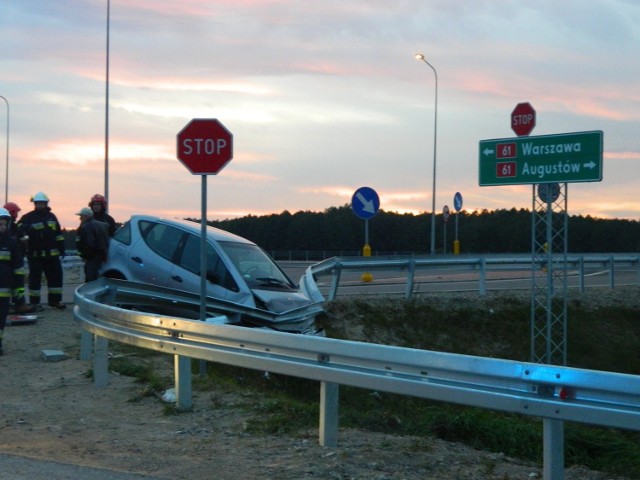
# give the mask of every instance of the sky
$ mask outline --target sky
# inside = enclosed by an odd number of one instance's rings
[[[64,228],[77,228],[77,213],[95,193],[108,194],[110,214],[120,223],[134,214],[201,218],[203,177],[191,174],[177,158],[177,134],[193,118],[217,118],[233,135],[233,159],[216,175],[206,176],[207,220],[300,211],[320,211],[349,204],[356,190],[366,185],[378,192],[381,210],[405,213],[432,212],[434,141],[436,148],[436,213],[453,204],[454,193],[461,192],[464,211],[532,208],[532,185],[479,186],[479,140],[516,137],[511,128],[511,113],[518,103],[529,102],[536,111],[535,135],[602,130],[604,140],[603,181],[568,184],[567,213],[605,218],[640,219],[640,8],[637,0],[473,0],[217,0],[110,0],[108,128],[106,122],[107,0],[5,0],[0,11],[0,96],[0,163],[0,198],[16,202],[25,213],[33,208],[29,198],[40,190],[50,197],[50,206]],[[414,58],[415,53],[422,53],[437,73],[437,122],[435,126],[436,74],[427,64]],[[5,176],[7,139],[9,176]]]

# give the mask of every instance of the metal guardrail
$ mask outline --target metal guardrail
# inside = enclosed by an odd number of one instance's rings
[[[380,271],[398,271],[404,274],[404,288],[400,291],[407,298],[417,294],[415,286],[419,283],[418,274],[444,268],[450,273],[466,272],[474,274],[473,278],[477,282],[479,295],[486,294],[490,273],[506,271],[528,271],[530,275],[535,266],[530,255],[499,256],[461,257],[457,256],[403,257],[394,256],[386,257],[334,257],[309,266],[300,280],[301,286],[316,300],[326,297],[331,300],[335,299],[342,284],[343,274]],[[586,288],[585,278],[588,270],[596,268],[606,269],[609,289],[615,288],[616,271],[622,269],[632,269],[636,271],[636,283],[640,285],[640,255],[614,254],[601,255],[592,254],[577,256],[573,255],[567,256],[566,261],[560,256],[552,256],[551,260],[555,268],[570,269],[572,274],[577,278],[577,286],[583,293]],[[325,276],[331,276],[331,285],[322,293],[316,280]],[[389,290],[385,293],[395,293]]]
[[[182,292],[104,279],[82,285],[76,290],[74,315],[85,331],[96,336],[95,343],[83,337],[81,355],[88,357],[94,345],[94,381],[97,386],[108,385],[108,339],[175,355],[177,404],[178,408],[191,408],[191,358],[232,365],[314,380],[321,382],[320,415],[320,445],[336,446],[338,429],[338,384],[539,417],[555,426],[565,420],[640,431],[640,376],[471,356],[284,333],[263,329],[251,329],[206,322],[124,309],[115,305],[140,302],[151,296],[155,305],[164,304],[178,308],[194,306],[194,296]],[[545,435],[545,463],[563,466],[563,429],[551,428],[557,434]]]

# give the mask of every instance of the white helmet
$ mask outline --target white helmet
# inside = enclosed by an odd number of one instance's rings
[[[11,215],[9,211],[5,208],[0,208],[0,218],[7,217],[10,221],[11,219]]]
[[[32,202],[49,202],[49,197],[48,199],[47,195],[42,192],[39,192],[35,194],[31,199]]]

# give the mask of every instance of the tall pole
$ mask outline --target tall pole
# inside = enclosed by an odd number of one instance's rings
[[[436,221],[435,216],[436,188],[436,169],[437,147],[437,129],[438,95],[438,78],[436,70],[426,59],[423,54],[416,54],[415,58],[422,61],[432,69],[435,77],[435,91],[434,114],[434,130],[433,153],[433,173],[432,196],[431,225],[431,230],[430,251],[431,255],[435,255],[435,235]]]
[[[105,110],[105,148],[104,171],[104,195],[106,202],[104,208],[107,209],[109,197],[109,68],[110,60],[109,62],[110,48],[110,0],[107,0],[107,13],[106,36],[106,77]]]
[[[8,201],[8,196],[9,174],[9,127],[10,115],[9,113],[10,109],[8,100],[3,96],[0,95],[0,97],[5,101],[7,109],[6,132],[6,144],[5,179],[5,205]]]

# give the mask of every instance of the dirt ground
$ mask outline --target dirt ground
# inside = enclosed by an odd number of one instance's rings
[[[28,457],[149,475],[159,478],[199,480],[220,479],[363,479],[390,480],[413,479],[488,479],[505,480],[542,478],[541,466],[524,464],[501,455],[472,450],[462,445],[431,439],[392,436],[361,431],[340,429],[337,448],[319,447],[317,430],[302,432],[295,436],[256,435],[245,432],[246,410],[233,407],[240,401],[236,394],[194,391],[194,411],[168,416],[163,413],[166,406],[160,399],[150,396],[140,397],[142,387],[131,378],[111,374],[109,387],[96,389],[86,374],[91,368],[91,362],[78,360],[80,329],[72,314],[73,304],[65,311],[47,309],[33,325],[9,326],[5,331],[5,355],[0,358],[0,452]],[[574,467],[567,470],[565,478],[569,480],[604,479],[620,478]],[[63,350],[69,358],[56,362],[44,362],[42,350]]]

